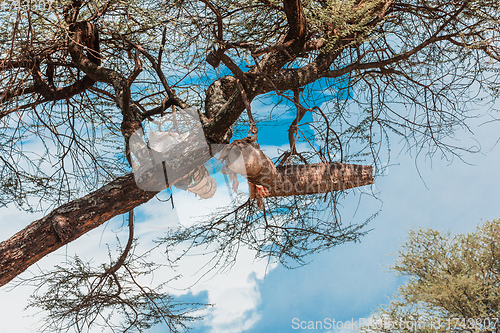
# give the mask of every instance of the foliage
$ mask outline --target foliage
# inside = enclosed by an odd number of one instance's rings
[[[431,229],[410,232],[408,239],[399,253],[399,257],[393,269],[400,274],[409,278],[408,282],[400,288],[390,305],[381,309],[376,317],[388,323],[406,322],[415,324],[418,329],[377,329],[372,331],[391,332],[443,332],[447,331],[466,332],[498,332],[500,303],[499,266],[500,251],[497,244],[500,237],[500,219],[478,226],[474,233],[452,235]]]
[[[366,1],[346,0],[331,0],[318,3],[314,1],[304,1],[305,12],[311,33],[320,37],[326,36],[326,45],[323,51],[334,51],[331,49],[336,47],[337,41],[346,37],[351,40],[343,47],[352,47],[367,40],[368,35],[378,26],[368,24],[375,20],[380,13],[386,2],[382,0]]]

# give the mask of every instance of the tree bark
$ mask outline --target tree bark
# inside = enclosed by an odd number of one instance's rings
[[[48,254],[67,244],[114,217],[118,215],[123,214],[153,198],[156,192],[150,192],[139,189],[136,185],[133,174],[129,174],[113,181],[94,192],[59,207],[41,219],[35,221],[9,239],[0,244],[0,286],[4,285],[23,272],[33,264]]]
[[[0,244],[0,287],[6,284],[33,264],[48,254],[67,244],[114,217],[123,214],[153,198],[157,192],[144,191],[136,186],[133,174],[129,174],[113,181],[98,190],[83,197],[61,206],[43,218],[35,221],[9,239]],[[372,167],[368,166],[334,163],[328,164],[315,164],[286,166],[277,168],[278,174],[275,182],[269,192],[269,196],[284,196],[331,192],[369,184],[373,183]]]
[[[317,164],[295,165],[281,166],[277,168],[278,176],[269,190],[269,196],[282,196],[301,195],[332,192],[366,185],[373,184],[373,170],[372,166],[337,163],[319,163]]]

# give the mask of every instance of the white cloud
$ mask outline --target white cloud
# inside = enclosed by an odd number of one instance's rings
[[[245,249],[238,259],[237,265],[233,267],[230,273],[224,276],[219,276],[215,279],[202,283],[194,288],[208,291],[209,302],[214,302],[215,306],[208,316],[208,320],[207,324],[211,326],[211,332],[216,333],[230,333],[239,332],[250,329],[261,317],[256,309],[260,302],[260,294],[257,283],[257,279],[262,279],[261,273],[265,271],[265,263],[261,261],[257,262],[253,262],[253,253]]]
[[[194,194],[184,191],[179,190],[174,192],[174,197],[175,207],[180,224],[186,227],[191,226],[198,221],[206,219],[209,214],[213,213],[218,209],[229,206],[235,196],[225,183],[221,184],[219,183],[215,195],[209,199],[198,199]],[[244,184],[240,184],[240,189],[246,189],[246,180]]]
[[[196,295],[206,292],[208,296],[208,302],[216,305],[205,311],[206,319],[204,323],[215,333],[240,332],[250,328],[257,322],[260,316],[256,309],[260,301],[258,283],[273,266],[268,266],[266,260],[254,261],[255,253],[243,247],[239,253],[237,263],[229,271],[219,274],[211,273],[203,276],[207,269],[199,271],[206,263],[206,256],[186,256],[181,262],[176,272],[167,267],[155,273],[155,278],[148,277],[144,281],[151,285],[166,281],[180,272],[183,278],[170,282],[168,292],[175,296],[185,295],[191,292]],[[180,191],[174,195],[175,210],[173,210],[170,202],[161,202],[154,199],[136,210],[136,234],[139,238],[138,254],[149,249],[152,244],[151,240],[169,229],[178,227],[180,220],[191,221],[196,217],[205,215],[213,211],[214,207],[221,207],[230,203],[231,196],[225,184],[220,184],[214,199],[202,200],[187,192]],[[64,260],[66,255],[70,257],[77,253],[83,260],[91,259],[96,263],[107,261],[106,243],[111,244],[109,248],[114,249],[117,235],[123,245],[126,241],[127,235],[126,227],[121,227],[122,215],[105,226],[94,230],[37,263],[42,268],[49,269]],[[36,332],[41,315],[25,318],[26,315],[33,315],[35,310],[28,312],[23,310],[32,291],[32,287],[20,287],[9,292],[8,285],[0,289],[0,308],[5,319],[0,322],[0,333],[29,332]],[[0,223],[4,240],[38,217],[33,215],[17,211],[11,207],[0,209]],[[148,258],[158,263],[167,261],[159,251]],[[36,275],[37,267],[32,265],[31,269]],[[245,185],[241,184],[240,189],[245,190]]]
[[[38,320],[32,316],[35,314],[35,310],[23,311],[26,305],[26,301],[31,293],[31,288],[27,287],[20,287],[13,289],[9,284],[0,288],[0,310],[3,320],[0,320],[0,333],[29,332],[36,332],[36,324]],[[41,214],[30,214],[19,211],[11,205],[6,208],[0,208],[0,227],[2,231],[0,241],[4,241],[21,229],[37,218]]]
[[[176,272],[182,274],[181,278],[168,284],[168,292],[176,296],[189,294],[198,295],[206,292],[208,297],[207,302],[216,305],[202,312],[206,316],[203,324],[211,329],[212,333],[237,333],[249,329],[259,320],[260,316],[256,309],[260,302],[260,293],[257,280],[262,280],[267,272],[273,269],[276,265],[268,265],[267,260],[255,260],[255,252],[243,246],[239,251],[235,265],[227,271],[217,273],[209,270],[211,266],[207,266],[207,256],[198,255],[202,253],[194,251],[191,255],[183,257],[176,271],[167,270],[154,274],[164,281],[174,277]],[[186,192],[177,193],[174,197],[174,201],[177,213],[180,218],[188,221],[207,214],[213,211],[213,207],[220,207],[229,204],[230,197],[224,185],[218,187],[215,197],[209,200],[200,200]],[[152,201],[141,207],[142,211],[147,212],[147,219],[138,225],[143,235],[149,234],[158,236],[158,226],[164,223],[165,217],[172,218],[171,204]],[[214,248],[203,249],[204,253],[215,249]],[[180,225],[195,223],[192,221],[188,223],[182,221]]]
[[[113,250],[117,235],[123,244],[127,241],[127,229],[116,227],[120,225],[118,221],[122,220],[123,216],[118,216],[103,227],[95,229],[69,244],[46,256],[5,286],[0,287],[0,311],[2,315],[0,322],[0,333],[12,333],[39,332],[43,317],[39,309],[25,309],[29,299],[34,290],[32,286],[21,285],[13,288],[22,278],[29,278],[41,270],[49,270],[56,265],[60,265],[68,258],[77,253],[83,260],[92,260],[96,266],[101,262],[108,262],[106,243],[111,245]],[[30,223],[42,217],[41,213],[32,214],[20,211],[11,205],[0,209],[0,227],[2,231],[2,242],[21,230]]]

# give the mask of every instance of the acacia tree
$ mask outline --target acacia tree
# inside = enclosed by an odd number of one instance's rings
[[[380,152],[393,132],[418,151],[458,153],[468,147],[455,147],[447,141],[457,127],[465,126],[472,105],[487,93],[494,98],[498,93],[497,77],[499,4],[496,0],[424,1],[419,0],[223,1],[174,1],[170,2],[73,0],[3,4],[2,17],[0,76],[1,162],[0,195],[2,204],[12,203],[25,210],[56,208],[0,245],[0,284],[4,285],[39,259],[117,215],[126,213],[153,198],[158,192],[138,188],[130,167],[134,162],[129,139],[140,131],[147,133],[157,118],[183,110],[195,110],[193,115],[200,118],[205,139],[212,145],[229,143],[234,134],[256,133],[266,117],[277,121],[283,114],[294,112],[287,132],[278,134],[287,137],[291,147],[275,163],[282,175],[290,165],[307,163],[360,162],[373,166],[380,161]],[[190,228],[169,231],[162,240],[168,248],[189,240],[193,245],[218,244],[217,261],[230,262],[241,243],[249,246],[262,256],[272,255],[286,264],[289,260],[300,262],[305,255],[358,239],[365,232],[363,224],[342,223],[336,205],[342,193],[306,195],[301,194],[267,198],[262,211],[250,200]],[[138,304],[159,309],[142,287],[138,303],[124,299],[117,272],[131,263],[124,259],[131,252],[133,232],[119,260],[103,272],[83,275],[97,278],[90,294],[101,292],[104,285],[112,286],[106,298],[110,306],[119,303],[132,312],[128,326],[139,328]],[[169,177],[167,185],[183,185],[186,176],[194,178],[207,155],[192,153],[189,137],[174,155],[185,158],[171,163],[181,176]],[[267,116],[252,114],[251,101],[276,103]],[[72,310],[85,308],[91,298],[79,294],[79,303],[67,305]],[[304,167],[299,171],[310,176],[323,177],[317,168]],[[312,113],[311,131],[305,131],[301,123],[307,113]],[[172,327],[179,323],[167,310],[157,318],[171,318]],[[296,140],[309,144],[309,150],[298,152]],[[79,311],[61,311],[62,317]],[[85,265],[76,263],[78,273]],[[39,206],[49,201],[50,207]]]
[[[400,287],[394,298],[388,306],[382,308],[375,316],[376,320],[371,327],[365,330],[369,332],[499,332],[499,287],[498,283],[499,273],[498,259],[500,254],[497,245],[500,232],[500,220],[495,220],[479,226],[474,233],[452,235],[431,229],[425,230],[411,231],[407,240],[399,254],[399,258],[392,269],[398,273],[409,278],[409,282]]]

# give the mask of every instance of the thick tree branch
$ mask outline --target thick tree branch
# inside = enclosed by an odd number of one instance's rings
[[[373,170],[372,166],[337,163],[320,163],[316,164],[294,165],[281,166],[277,167],[278,176],[271,187],[267,196],[274,197],[279,196],[302,195],[324,193],[335,191],[339,191],[361,186],[373,184]]]
[[[31,59],[19,60],[7,60],[3,59],[5,60],[0,60],[0,71],[12,69],[17,68],[32,68],[34,64],[34,63]]]
[[[81,79],[70,85],[62,88],[54,88],[49,85],[42,79],[40,69],[37,64],[33,69],[32,74],[35,84],[35,92],[40,93],[45,99],[49,101],[53,101],[70,98],[75,95],[79,94],[83,92],[93,85],[97,82],[86,75]]]
[[[300,40],[304,40],[307,34],[307,28],[306,21],[302,5],[300,0],[284,0],[283,3],[285,12],[287,19],[289,30],[286,40],[290,40],[295,39]]]
[[[166,78],[161,68],[160,63],[156,61],[156,59],[141,46],[136,44],[129,41],[123,36],[119,34],[115,34],[115,36],[121,39],[128,44],[134,47],[144,55],[150,62],[162,84],[170,100],[166,102],[165,109],[169,106],[176,105],[184,109],[188,108],[188,104],[180,99],[175,93],[172,89],[167,82]],[[160,54],[158,57],[160,58]]]
[[[403,53],[392,58],[375,62],[363,63],[357,62],[336,70],[328,70],[333,61],[340,55],[340,52],[328,54],[320,54],[316,60],[307,65],[300,68],[284,69],[280,70],[274,75],[270,77],[277,89],[284,90],[293,89],[297,87],[301,87],[313,82],[322,77],[339,77],[355,70],[359,70],[375,68],[381,68],[407,59],[429,45],[436,42],[449,39],[451,35],[437,36],[437,31],[433,36],[428,39],[407,52]]]
[[[5,103],[12,99],[23,95],[32,93],[37,92],[37,88],[35,86],[31,86],[29,87],[19,87],[15,89],[5,91],[0,93],[0,105]]]
[[[294,102],[296,107],[297,113],[296,117],[290,125],[288,131],[288,135],[290,147],[290,154],[293,155],[297,153],[295,141],[295,136],[297,132],[298,128],[298,125],[308,110],[308,109],[304,108],[300,103],[300,90],[297,88],[298,89],[294,89]]]
[[[222,41],[223,39],[223,30],[222,17],[219,11],[210,1],[206,0],[200,0],[208,7],[209,7],[212,12],[216,15],[217,21],[217,34],[215,35],[218,41]]]
[[[157,192],[145,191],[137,187],[133,174],[129,174],[113,181],[94,192],[59,207],[40,220],[35,221],[9,239],[0,244],[0,287],[6,284],[33,264],[48,254],[76,239],[114,217],[128,212],[152,199]],[[341,190],[373,183],[372,167],[346,164],[332,163],[328,164],[293,165],[276,168],[277,174],[273,179],[268,196],[284,196],[323,193]],[[261,177],[269,177],[264,172]]]
[[[120,109],[122,114],[121,132],[125,139],[126,154],[129,164],[131,163],[129,153],[129,139],[134,132],[142,128],[142,117],[141,113],[136,106],[131,107],[130,103],[131,97],[130,88],[134,80],[142,69],[142,65],[137,55],[136,57],[134,70],[127,79],[121,74],[116,71],[100,66],[100,61],[92,61],[90,57],[85,56],[82,45],[87,44],[83,41],[88,38],[88,34],[92,32],[96,33],[96,30],[92,23],[85,21],[73,23],[70,28],[72,32],[68,42],[68,50],[76,67],[81,70],[94,80],[111,84],[115,91],[115,102]]]
[[[335,53],[321,53],[314,61],[303,67],[294,69],[282,69],[275,74],[270,76],[270,80],[274,83],[275,87],[280,90],[288,90],[304,86],[315,81],[327,73],[332,63],[336,60],[342,51],[338,51]]]
[[[156,193],[139,189],[136,185],[133,174],[129,174],[115,180],[96,191],[59,207],[43,218],[33,222],[15,235],[0,244],[0,286],[4,285],[24,271],[30,266],[45,256],[116,216],[127,212],[153,198]]]
[[[245,91],[248,102],[251,102],[257,95],[266,91],[264,88],[266,84],[265,78],[276,73],[288,62],[292,60],[305,49],[305,44],[307,32],[307,27],[303,10],[302,5],[300,0],[284,0],[284,6],[289,28],[288,34],[280,39],[277,46],[270,48],[277,51],[265,55],[249,73],[255,75],[252,81],[245,86]],[[209,123],[205,124],[205,131],[213,133],[224,133],[239,117],[245,108],[245,104],[239,91],[235,91],[218,113]],[[230,69],[235,73],[242,76],[238,69],[234,68]],[[289,45],[286,43],[291,40],[294,41]],[[231,66],[231,62],[226,64]]]
[[[363,63],[355,63],[336,70],[331,70],[324,73],[323,77],[339,77],[355,70],[360,70],[377,68],[381,68],[407,59],[421,50],[425,47],[433,43],[443,40],[447,40],[453,36],[447,35],[445,36],[434,36],[428,39],[411,50],[389,59],[384,60],[375,62]]]
[[[457,17],[464,9],[464,5],[449,16],[436,30],[428,39],[410,50],[392,58],[375,62],[361,64],[357,62],[337,70],[330,71],[329,67],[340,54],[340,50],[334,53],[320,54],[315,61],[301,68],[282,69],[270,77],[276,87],[281,90],[286,90],[304,86],[315,81],[321,77],[338,77],[346,74],[354,70],[373,68],[381,68],[385,66],[405,60],[417,53],[429,45],[456,36],[456,34],[439,35],[451,21]],[[306,44],[305,49],[309,48],[322,47],[323,43],[320,39],[312,43]],[[342,41],[337,42],[340,46]],[[346,39],[350,39],[349,35]]]

